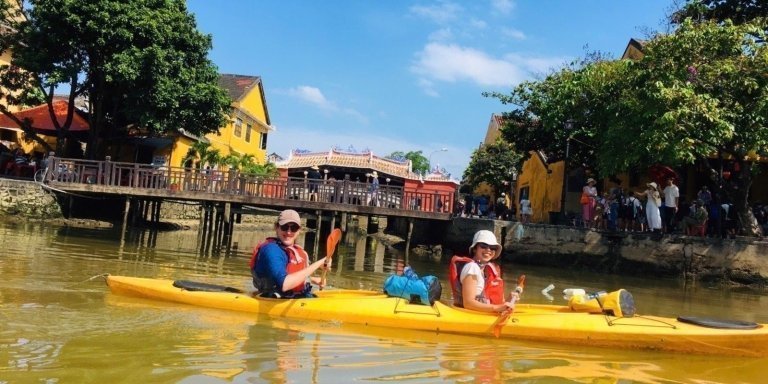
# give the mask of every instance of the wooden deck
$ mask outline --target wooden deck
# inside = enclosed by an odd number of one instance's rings
[[[290,208],[307,212],[319,210],[378,216],[387,216],[450,221],[456,194],[422,188],[408,189],[398,186],[380,185],[377,192],[370,191],[370,184],[345,180],[321,180],[313,181],[303,178],[266,178],[243,174],[238,171],[205,170],[174,167],[158,167],[147,164],[56,158],[51,158],[41,180],[53,189],[71,193],[126,196],[151,199],[230,203],[258,207],[278,209]]]

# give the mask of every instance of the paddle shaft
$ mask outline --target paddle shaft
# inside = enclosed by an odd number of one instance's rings
[[[493,332],[496,337],[500,337],[501,330],[506,324],[514,311],[514,308],[508,308],[500,314],[498,318],[494,324]],[[520,275],[518,279],[517,284],[515,291],[519,294],[516,298],[511,299],[513,304],[519,300],[519,295],[523,293],[525,282],[525,275]]]

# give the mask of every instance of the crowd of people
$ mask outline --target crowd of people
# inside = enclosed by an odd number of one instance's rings
[[[507,198],[506,193],[502,192],[493,202],[489,195],[478,195],[476,196],[468,195],[459,198],[454,207],[454,216],[459,217],[473,217],[504,220],[513,220],[516,216],[516,208],[514,204],[510,206],[507,202]]]
[[[583,188],[581,198],[583,227],[599,230],[638,232],[653,232],[661,234],[671,234],[675,233],[714,237],[733,237],[737,234],[738,222],[736,212],[731,201],[711,192],[707,186],[703,186],[692,201],[686,202],[682,197],[673,177],[665,180],[666,185],[662,188],[655,182],[649,182],[642,191],[629,191],[620,187],[614,187],[600,195],[595,187],[596,181],[590,178]],[[768,206],[758,202],[751,208],[764,233],[768,228]]]
[[[34,168],[37,164],[39,160],[38,155],[25,153],[21,146],[11,150],[3,145],[0,145],[0,170],[4,175],[23,176],[31,177],[32,175],[27,173],[34,173]]]

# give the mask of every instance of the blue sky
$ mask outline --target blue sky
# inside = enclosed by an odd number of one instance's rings
[[[484,91],[507,92],[520,81],[534,79],[589,51],[598,50],[619,58],[631,37],[644,38],[648,31],[665,30],[664,19],[674,0],[484,0],[462,1],[339,0],[317,1],[282,0],[234,1],[188,0],[189,11],[195,14],[199,30],[213,36],[213,49],[209,55],[222,73],[262,76],[272,126],[276,128],[269,138],[268,151],[286,157],[291,149],[326,151],[335,146],[362,151],[368,149],[383,157],[394,151],[420,151],[436,165],[447,168],[454,178],[460,178],[473,152],[482,141],[492,114],[512,109],[495,99],[482,97]]]

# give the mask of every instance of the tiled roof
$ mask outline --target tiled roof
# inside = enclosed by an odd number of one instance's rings
[[[380,157],[373,154],[373,152],[351,153],[332,149],[326,152],[313,152],[309,153],[292,151],[287,160],[275,163],[277,167],[283,169],[309,168],[314,165],[321,167],[327,166],[332,167],[340,167],[355,168],[374,171],[374,170],[381,174],[415,180],[419,180],[421,176],[411,171],[411,167],[410,160],[402,161]],[[450,179],[445,175],[432,173],[423,178],[425,180],[441,180],[446,181]]]
[[[260,82],[260,77],[256,76],[252,76],[231,74],[220,74],[218,80],[218,85],[227,91],[231,99],[235,102],[239,101],[242,97],[246,95],[249,90]]]

